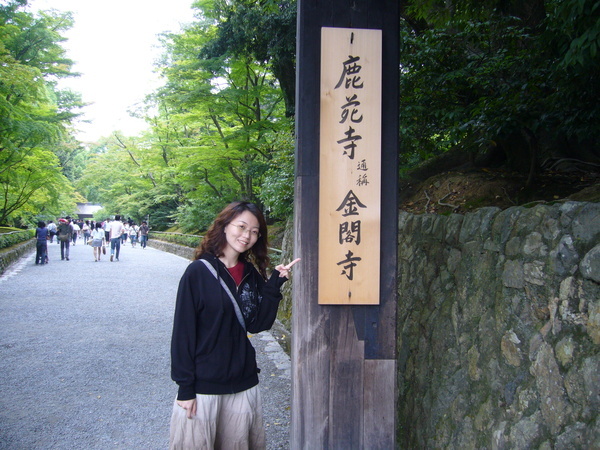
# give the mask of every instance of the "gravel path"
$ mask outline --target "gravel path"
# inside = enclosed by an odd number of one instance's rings
[[[71,248],[70,261],[61,261],[59,244],[49,244],[50,265],[35,266],[34,253],[22,259],[0,278],[0,449],[165,449],[168,445],[169,419],[176,388],[170,377],[169,346],[175,295],[179,279],[189,261],[183,258],[151,248],[122,246],[119,262],[110,262],[107,255],[99,262],[94,262],[91,248],[81,241]],[[270,333],[264,332],[251,338],[258,353],[268,449],[289,449],[290,395],[290,360]]]

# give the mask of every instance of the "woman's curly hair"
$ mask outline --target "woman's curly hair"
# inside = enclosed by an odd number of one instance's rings
[[[202,254],[206,253],[210,253],[218,257],[223,256],[223,251],[227,244],[225,232],[225,227],[243,212],[248,211],[256,217],[259,223],[259,231],[260,235],[254,245],[247,251],[241,254],[239,258],[243,261],[250,261],[256,266],[260,274],[266,279],[267,277],[266,270],[269,264],[267,230],[266,221],[262,212],[254,203],[242,201],[230,203],[217,216],[207,231],[200,244],[195,251],[194,259],[199,259]]]

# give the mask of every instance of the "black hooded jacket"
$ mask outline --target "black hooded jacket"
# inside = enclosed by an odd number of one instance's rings
[[[258,384],[258,373],[255,351],[237,318],[230,298],[218,281],[201,260],[195,260],[188,266],[180,281],[177,295],[171,347],[171,377],[179,385],[178,400],[187,400],[195,398],[195,394],[229,394],[244,391]],[[246,261],[242,283],[237,288],[232,277],[223,263],[212,254],[203,254],[200,259],[208,260],[233,293],[244,316],[247,332],[256,333],[269,329],[274,322],[282,295],[279,289],[288,278],[281,278],[278,271],[274,271],[270,279],[266,282],[251,263]]]

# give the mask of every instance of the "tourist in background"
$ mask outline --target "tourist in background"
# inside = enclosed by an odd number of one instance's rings
[[[53,243],[53,240],[56,235],[57,231],[57,227],[55,223],[51,220],[50,220],[47,226],[49,233],[50,244],[51,243]],[[58,240],[57,238],[57,242],[58,244]]]
[[[103,223],[102,225],[103,229],[105,232],[105,241],[107,245],[110,241],[110,225],[111,221],[110,218],[107,218]]]
[[[95,229],[91,233],[92,245],[94,257],[96,262],[100,261],[102,253],[102,248],[104,248],[105,242],[105,234],[101,223],[97,221]]]
[[[130,230],[130,224],[124,220],[123,225],[122,244],[125,244],[127,240]]]
[[[79,235],[79,233],[81,229],[76,220],[72,224],[73,233],[72,234],[72,241],[73,245],[76,245],[76,242]]]
[[[110,240],[111,250],[110,261],[112,262],[116,256],[116,261],[119,261],[120,248],[121,244],[121,238],[123,231],[123,224],[120,219],[120,215],[117,215],[110,225]]]
[[[139,228],[139,234],[141,247],[145,249],[146,247],[147,242],[148,238],[149,228],[146,222],[144,220]]]
[[[138,240],[139,227],[133,222],[130,224],[129,237],[131,244],[132,248],[135,248]]]
[[[49,231],[44,222],[39,220],[38,226],[35,232],[36,242],[36,255],[35,264],[45,264],[47,261],[47,242],[49,238]]]
[[[88,220],[87,220],[83,223],[82,228],[82,230],[84,242],[84,245],[86,245],[91,235],[91,231],[90,224]]]
[[[72,239],[73,229],[71,223],[71,219],[68,215],[66,218],[59,219],[59,224],[57,229],[58,237],[60,242],[61,250],[61,260],[65,260],[69,261],[69,255],[70,243]]]

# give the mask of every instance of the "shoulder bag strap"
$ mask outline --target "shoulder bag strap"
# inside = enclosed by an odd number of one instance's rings
[[[223,279],[218,276],[217,272],[213,266],[205,259],[200,259],[206,266],[213,275],[220,283],[223,288],[230,298],[239,322],[245,332],[246,330],[245,321],[239,306],[235,298],[227,285]]]

